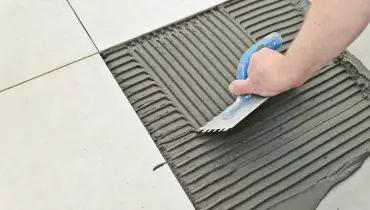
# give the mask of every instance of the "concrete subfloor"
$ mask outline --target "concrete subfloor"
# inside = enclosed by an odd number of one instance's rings
[[[103,1],[71,0],[56,0],[52,1],[36,0],[5,0],[0,3],[0,21],[3,29],[0,35],[0,46],[2,50],[0,57],[0,209],[14,210],[85,209],[138,209],[163,210],[170,209],[189,210],[193,207],[167,165],[153,172],[153,167],[164,160],[140,121],[97,52],[184,17],[222,2],[224,0],[190,1],[167,1],[169,10],[159,7],[150,0],[130,1],[107,0]],[[319,206],[318,210],[353,210],[370,209],[370,206],[366,199],[370,192],[370,185],[367,178],[370,174],[370,159],[361,169],[347,180],[335,187]],[[349,48],[370,69],[370,26]],[[118,33],[111,33],[118,23],[121,29]],[[148,17],[151,21],[144,24],[143,19]]]

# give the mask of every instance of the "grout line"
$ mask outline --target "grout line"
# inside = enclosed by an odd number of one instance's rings
[[[70,0],[66,0],[68,4],[74,13],[76,17],[87,34],[91,41],[95,47],[98,53],[99,52],[100,52],[98,48],[93,40],[91,36],[84,25],[74,9],[69,1]]]
[[[17,84],[11,86],[4,89],[0,90],[0,93],[4,92],[10,89],[14,88],[30,81],[34,80],[38,78],[46,75],[63,68],[78,62],[80,61],[88,58],[98,54],[99,56],[99,53],[97,52],[92,54],[79,59],[72,62],[64,65],[52,70],[39,75],[32,78],[26,80]]]

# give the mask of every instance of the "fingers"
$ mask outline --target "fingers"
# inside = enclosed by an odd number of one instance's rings
[[[250,80],[248,77],[246,80],[236,80],[231,83],[229,87],[229,92],[230,92],[237,95],[252,94],[258,94],[256,87]]]

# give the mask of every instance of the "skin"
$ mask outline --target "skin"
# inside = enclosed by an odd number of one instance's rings
[[[275,51],[265,48],[252,55],[248,69],[248,78],[245,80],[237,80],[232,82],[229,87],[229,91],[237,95],[246,94],[255,94],[265,96],[273,96],[297,87],[301,85],[338,55],[352,43],[357,38],[370,22],[370,0],[316,0],[310,2],[313,4],[307,14],[306,19],[298,35],[285,55],[283,55]]]

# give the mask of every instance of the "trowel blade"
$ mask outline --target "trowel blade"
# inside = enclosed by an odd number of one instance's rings
[[[269,98],[267,97],[263,97],[256,95],[252,95],[250,99],[242,104],[235,114],[230,118],[226,118],[222,115],[224,115],[225,111],[224,111],[217,116],[215,117],[204,126],[200,128],[199,127],[199,131],[204,132],[212,132],[225,131],[231,129],[256,109]]]

